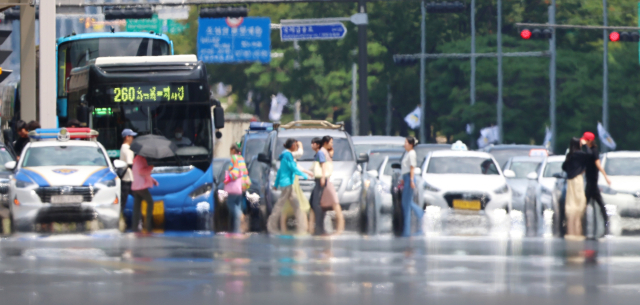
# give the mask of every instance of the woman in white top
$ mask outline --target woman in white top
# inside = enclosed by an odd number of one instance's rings
[[[422,235],[422,227],[421,225],[424,212],[418,205],[414,203],[414,190],[416,187],[414,173],[414,168],[417,167],[416,153],[413,147],[417,144],[417,140],[413,137],[407,137],[404,146],[406,152],[401,162],[401,170],[402,180],[399,184],[403,185],[402,196],[402,205],[404,222],[403,231],[403,236],[411,236],[411,211],[413,211],[418,219],[418,231],[415,235]]]

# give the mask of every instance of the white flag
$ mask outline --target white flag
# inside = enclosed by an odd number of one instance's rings
[[[489,145],[490,144],[498,142],[499,135],[499,131],[498,126],[494,126],[492,127],[488,127],[481,129],[480,134],[481,134],[477,142],[479,148],[483,148]]]
[[[288,103],[288,99],[281,93],[279,93],[275,96],[272,96],[271,107],[269,114],[269,119],[272,121],[279,121],[281,118],[282,113],[284,106]]]
[[[602,144],[612,150],[616,150],[616,144],[612,137],[610,135],[605,129],[603,125],[599,122],[597,128],[600,139]]]
[[[419,106],[415,108],[415,110],[410,113],[405,117],[405,121],[411,129],[415,129],[419,127],[420,126],[421,118],[421,110]]]
[[[545,137],[543,141],[543,146],[548,149],[550,148],[552,137],[552,133],[548,126],[547,125],[546,130]]]

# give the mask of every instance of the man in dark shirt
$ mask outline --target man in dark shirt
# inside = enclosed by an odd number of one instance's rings
[[[28,134],[28,127],[27,123],[21,120],[16,123],[16,128],[19,138],[15,141],[14,145],[14,149],[17,155],[17,159],[19,160],[23,149],[30,140]]]
[[[608,234],[609,224],[608,217],[598,184],[598,175],[600,171],[609,186],[611,183],[604,169],[602,168],[599,157],[599,150],[595,143],[595,135],[590,132],[585,132],[581,140],[583,144],[583,147],[590,157],[590,159],[587,165],[585,173],[586,177],[586,186],[585,190],[587,201],[588,203],[592,198],[598,205],[604,218],[605,226],[605,234]]]

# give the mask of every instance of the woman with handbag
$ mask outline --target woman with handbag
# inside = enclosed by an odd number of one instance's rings
[[[325,211],[330,210],[334,210],[336,217],[336,234],[340,234],[344,229],[344,219],[336,190],[329,178],[333,172],[332,152],[333,150],[333,140],[330,136],[326,136],[321,139],[316,137],[312,141],[312,146],[316,153],[313,170],[316,182],[315,187],[311,195],[311,204],[315,217],[309,221],[315,225],[315,234],[320,235],[325,234],[324,225]]]
[[[235,144],[230,147],[231,159],[231,163],[225,174],[224,186],[224,190],[228,193],[227,202],[230,223],[229,230],[233,233],[240,233],[241,231],[242,209],[243,193],[250,187],[251,183],[246,166],[244,158],[240,155],[241,149]]]
[[[307,215],[310,209],[310,203],[304,195],[299,182],[299,177],[295,176],[293,185],[292,186],[292,191],[297,198],[299,203],[297,207],[293,205],[289,201],[285,202],[281,212],[280,221],[280,229],[283,234],[287,231],[287,218],[292,215],[296,220],[296,234],[301,234],[307,232],[308,228],[308,224]],[[297,141],[297,150],[291,153],[295,161],[302,157],[304,153],[302,142]],[[299,166],[300,170],[311,177],[315,174]]]
[[[297,195],[293,191],[293,186],[296,175],[306,177],[304,173],[299,169],[293,157],[293,152],[297,151],[298,142],[294,139],[291,138],[286,140],[284,147],[286,148],[279,157],[280,162],[280,166],[277,173],[274,188],[281,188],[281,194],[274,206],[267,222],[267,230],[272,234],[279,233],[279,226],[282,210],[285,202],[288,201],[295,210],[299,210],[299,201]],[[301,223],[304,221],[297,218],[297,223]],[[299,212],[296,218],[303,216]]]
[[[418,221],[418,231],[415,235],[422,235],[422,219],[424,212],[414,201],[414,192],[416,188],[414,173],[414,168],[417,167],[416,153],[414,148],[418,141],[413,137],[406,137],[404,147],[406,151],[401,162],[401,179],[400,184],[403,184],[402,197],[402,206],[404,222],[403,232],[403,236],[411,236],[411,212],[412,210],[417,217]]]

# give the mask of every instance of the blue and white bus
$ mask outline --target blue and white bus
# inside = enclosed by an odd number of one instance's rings
[[[170,56],[136,57],[101,57],[90,61],[86,66],[73,69],[70,73],[67,109],[70,118],[76,118],[99,132],[98,140],[106,149],[111,158],[117,158],[122,141],[121,132],[127,127],[141,135],[150,134],[161,135],[174,142],[178,147],[175,157],[150,161],[155,167],[152,175],[160,184],[150,190],[156,203],[155,224],[166,230],[203,230],[212,226],[201,221],[203,213],[212,215],[216,191],[212,167],[215,131],[224,126],[224,115],[218,101],[210,100],[210,92],[205,65],[193,55],[174,55]],[[129,197],[124,212],[125,218],[129,223],[134,199]]]
[[[154,56],[173,55],[173,42],[169,39],[167,35],[141,32],[104,32],[100,33],[95,33],[73,34],[57,39],[57,61],[58,65],[57,74],[57,114],[59,125],[64,126],[69,118],[67,110],[67,80],[72,69],[86,65],[91,60],[99,57],[120,56]]]

